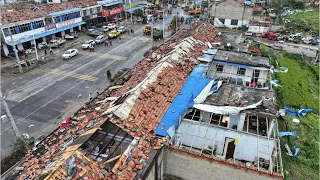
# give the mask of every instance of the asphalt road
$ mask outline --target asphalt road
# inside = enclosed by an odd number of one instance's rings
[[[21,134],[25,133],[37,138],[43,134],[46,135],[53,131],[61,122],[80,108],[85,102],[89,100],[89,93],[95,96],[97,91],[101,92],[110,84],[106,76],[106,71],[110,69],[112,76],[120,70],[124,68],[131,68],[143,58],[143,54],[151,48],[151,37],[142,34],[144,26],[136,27],[134,35],[123,34],[120,42],[116,39],[112,40],[112,46],[108,46],[100,45],[95,48],[95,52],[89,52],[89,50],[82,50],[80,46],[72,47],[79,49],[79,55],[68,60],[62,60],[60,55],[53,61],[20,75],[10,77],[6,76],[1,79],[1,86],[3,94],[6,94],[6,100],[19,130]],[[9,121],[1,121],[1,158],[9,154],[11,141],[16,139]],[[165,28],[171,21],[173,15],[165,17]],[[183,15],[183,10],[179,8],[174,8],[172,15],[180,11]],[[155,24],[157,27],[162,25],[162,20],[158,20]],[[171,33],[166,33],[167,38]]]

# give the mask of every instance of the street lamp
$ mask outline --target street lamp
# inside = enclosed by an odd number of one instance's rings
[[[37,66],[38,65],[40,64],[38,55],[36,41],[35,40],[34,33],[33,36],[32,34],[33,38],[35,50],[37,62]]]

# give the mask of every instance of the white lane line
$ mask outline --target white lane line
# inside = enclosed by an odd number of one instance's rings
[[[47,103],[37,109],[23,118],[21,119],[16,120],[16,124],[20,124],[19,123],[24,120],[28,117],[35,113],[39,110],[43,108],[55,100],[59,97],[68,92],[75,87],[85,81],[83,79],[82,81],[73,86],[64,92],[54,98]],[[90,74],[90,76],[94,76],[94,75],[99,73],[99,72],[105,68],[106,68],[118,60],[114,60],[107,65]],[[1,132],[0,136],[6,131],[12,128],[10,125],[9,127],[5,129],[2,131]],[[130,51],[127,51],[124,55],[128,54],[129,53],[135,49],[137,47],[133,47]],[[146,43],[145,41],[143,44]]]

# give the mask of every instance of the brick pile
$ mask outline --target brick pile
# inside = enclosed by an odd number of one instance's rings
[[[11,10],[15,10],[6,12],[6,15],[9,23],[17,22],[27,20],[35,19],[40,17],[37,13],[30,9],[28,9],[29,5],[25,3],[14,3],[7,6],[6,5],[6,9]],[[98,3],[94,0],[78,0],[74,1],[61,3],[50,4],[40,5],[35,4],[38,8],[45,12],[49,14],[50,13],[65,10],[74,8],[78,8],[96,5]],[[2,24],[4,21],[1,16],[0,18]]]
[[[137,176],[137,172],[144,167],[142,162],[148,159],[149,152],[153,149],[159,149],[164,144],[169,141],[169,137],[159,138],[155,138],[155,132],[158,125],[171,103],[178,94],[181,88],[195,65],[195,63],[189,60],[189,57],[196,58],[202,54],[202,50],[208,48],[203,44],[199,43],[194,45],[188,55],[180,59],[180,63],[172,64],[174,66],[165,68],[158,76],[158,78],[140,94],[127,119],[122,119],[115,117],[109,118],[110,121],[116,124],[125,131],[138,140],[138,145],[132,149],[132,157],[124,157],[124,155],[120,158],[106,179],[133,179]],[[59,148],[71,138],[75,138],[84,133],[89,125],[92,125],[94,120],[107,117],[101,117],[102,113],[107,110],[109,104],[95,104],[95,102],[105,99],[107,97],[113,97],[116,95],[120,95],[132,88],[142,81],[150,70],[156,66],[159,59],[154,55],[160,55],[163,57],[173,50],[174,46],[180,43],[182,39],[187,36],[196,34],[195,38],[199,40],[207,39],[211,39],[216,36],[217,31],[213,31],[211,25],[201,25],[193,31],[181,31],[159,48],[151,53],[141,61],[133,68],[131,78],[119,89],[107,90],[96,98],[91,103],[84,106],[76,113],[68,126],[63,129],[58,129],[50,135],[42,142],[37,145],[37,150],[30,150],[26,156],[26,161],[23,165],[25,171],[20,175],[19,179],[40,179],[44,172],[45,166],[54,161],[60,159],[60,155],[64,152]],[[102,177],[100,172],[92,172],[94,176]],[[85,167],[76,172],[78,173],[89,169]],[[100,163],[99,165],[100,169],[104,170]],[[200,28],[208,28],[208,31]],[[15,174],[19,174],[16,170]]]
[[[94,0],[75,0],[77,1],[66,2],[55,4],[51,4],[38,6],[41,10],[49,14],[49,13],[56,12],[69,9],[76,8],[86,7],[95,5],[98,3]]]

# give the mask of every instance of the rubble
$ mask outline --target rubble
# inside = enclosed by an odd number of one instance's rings
[[[190,60],[190,58],[195,59],[202,54],[202,50],[205,50],[207,42],[214,42],[217,32],[213,26],[208,24],[201,24],[192,31],[181,31],[174,36],[163,45],[148,55],[135,66],[131,71],[130,78],[120,87],[114,88],[110,88],[95,98],[88,104],[84,106],[72,117],[72,121],[65,126],[62,133],[59,128],[51,134],[42,142],[38,144],[35,151],[30,150],[25,157],[26,161],[22,167],[29,167],[20,175],[19,179],[38,179],[43,175],[46,165],[60,159],[60,156],[68,150],[71,146],[64,151],[59,148],[64,144],[69,144],[71,137],[73,141],[77,141],[78,136],[95,127],[101,125],[100,122],[108,120],[117,125],[129,134],[135,138],[131,144],[121,156],[115,157],[116,163],[112,169],[112,171],[104,168],[104,164],[94,160],[91,160],[78,150],[74,150],[76,155],[75,159],[76,165],[76,170],[75,179],[81,178],[84,179],[134,179],[138,173],[144,166],[149,154],[152,149],[159,149],[169,141],[169,136],[162,138],[156,138],[155,133],[156,129],[171,103],[178,94],[180,90],[196,63]],[[106,112],[113,103],[114,110],[118,106],[115,101],[121,104],[120,97],[126,98],[124,95],[134,88],[148,76],[148,72],[159,64],[162,61],[170,61],[171,66],[165,67],[157,76],[154,82],[150,84],[140,93],[131,110],[128,118],[117,118],[109,109],[108,117],[101,112]],[[186,54],[173,60],[169,58],[173,51],[184,47],[176,47],[181,41],[192,34],[194,39],[186,39],[186,41],[190,41],[193,45]],[[66,170],[62,164],[52,174],[61,179],[66,179]],[[119,97],[119,98],[112,103],[109,101],[102,101],[109,97]],[[87,162],[83,161],[84,158]],[[51,176],[49,177],[55,179]]]

